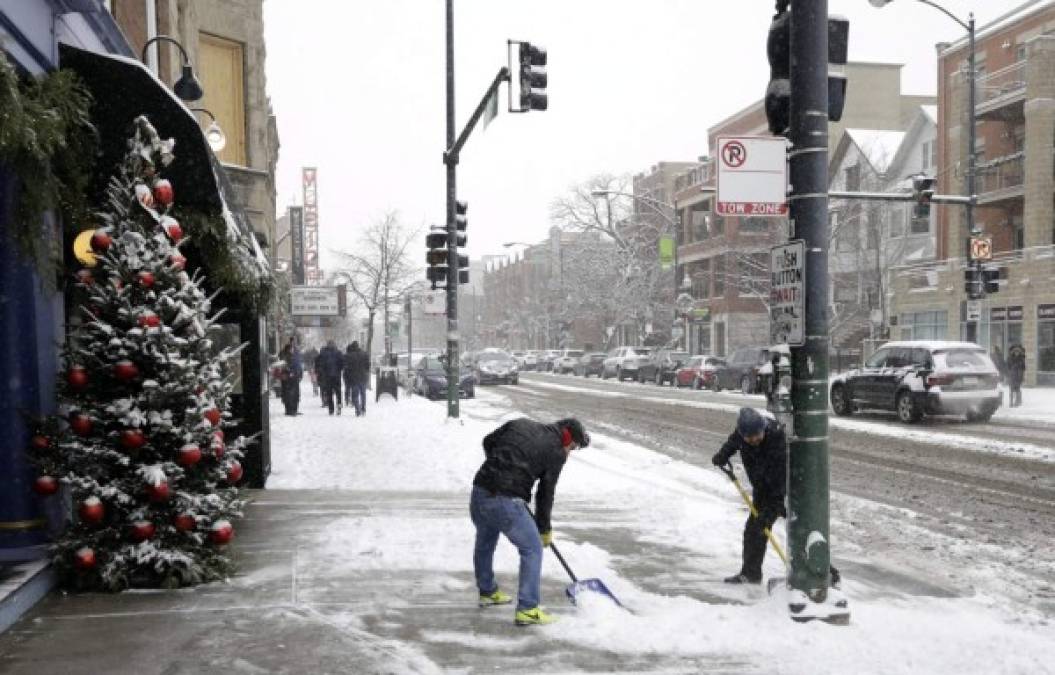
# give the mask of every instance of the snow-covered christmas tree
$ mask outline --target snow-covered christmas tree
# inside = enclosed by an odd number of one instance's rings
[[[76,518],[53,545],[54,564],[69,588],[119,590],[129,587],[173,587],[222,578],[232,567],[224,546],[234,536],[230,518],[241,514],[237,484],[242,476],[241,458],[246,438],[225,442],[224,433],[231,384],[225,375],[224,361],[237,357],[238,350],[217,351],[210,336],[222,312],[212,313],[201,274],[188,275],[179,245],[185,241],[180,225],[170,214],[174,199],[173,185],[163,176],[172,159],[173,140],[162,140],[146,118],[139,117],[124,162],[110,182],[91,243],[97,265],[77,271],[76,281],[83,303],[79,310],[83,321],[71,331],[63,351],[65,367],[59,382],[60,414],[42,421],[31,441],[30,452],[40,473],[34,488],[42,495],[54,495],[63,483],[70,486]]]

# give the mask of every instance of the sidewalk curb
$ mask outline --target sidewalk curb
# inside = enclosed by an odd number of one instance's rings
[[[48,560],[39,560],[23,564],[24,569],[12,579],[0,585],[0,635],[9,628],[55,587],[57,580]]]

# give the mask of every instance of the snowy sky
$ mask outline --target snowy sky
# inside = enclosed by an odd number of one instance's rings
[[[473,257],[504,252],[503,241],[539,241],[549,228],[548,205],[569,186],[599,172],[640,172],[661,160],[691,160],[706,152],[706,128],[763,96],[768,74],[764,47],[773,1],[727,2],[723,0],[455,0],[457,116],[459,130],[505,58],[506,38],[530,40],[549,50],[550,110],[523,115],[501,114],[489,128],[469,139],[459,171],[459,196],[469,202],[469,252]],[[279,213],[300,198],[300,166],[319,167],[320,237],[325,267],[329,249],[351,248],[364,225],[395,208],[412,227],[444,220],[444,4],[442,0],[266,0],[265,5],[268,91],[278,120],[281,146],[277,180]],[[961,38],[963,30],[937,10],[909,0],[900,0],[879,11],[864,0],[829,0],[829,12],[850,18],[850,59],[903,63],[903,93],[932,94],[936,89],[935,43]],[[1020,4],[1017,0],[944,0],[943,5],[964,19],[973,8],[981,24]]]

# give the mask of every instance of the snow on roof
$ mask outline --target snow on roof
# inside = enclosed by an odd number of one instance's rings
[[[1026,18],[1032,14],[1040,11],[1053,4],[1054,0],[1026,0],[1026,1],[991,21],[976,28],[976,41],[997,32]],[[967,35],[954,41],[941,51],[939,56],[942,57],[965,46],[967,42]]]
[[[937,120],[938,109],[937,105],[921,105],[920,107],[923,112],[930,120],[932,122],[936,124]]]
[[[845,132],[857,146],[872,166],[876,173],[884,173],[895,156],[905,135],[904,131],[875,130],[867,129],[846,129]]]
[[[958,341],[922,340],[909,340],[907,341],[893,341],[882,344],[880,348],[898,347],[917,348],[921,348],[936,351],[954,349],[967,349],[975,351],[980,350],[984,351],[984,348],[975,343]]]

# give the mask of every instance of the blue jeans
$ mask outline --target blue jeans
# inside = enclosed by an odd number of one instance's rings
[[[481,594],[490,594],[497,589],[493,568],[493,557],[500,532],[518,549],[520,557],[517,610],[534,609],[540,602],[541,569],[543,550],[540,535],[535,522],[522,499],[500,495],[494,496],[481,487],[473,486],[470,503],[470,514],[476,529],[476,536],[474,552],[474,568],[477,584]]]
[[[351,383],[351,396],[353,405],[357,415],[361,415],[365,413],[366,402],[365,383]]]

